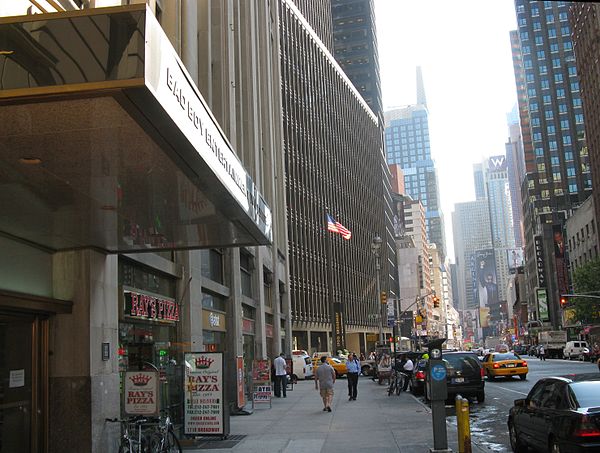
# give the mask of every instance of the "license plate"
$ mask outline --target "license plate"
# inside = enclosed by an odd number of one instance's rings
[[[507,364],[506,367],[511,368],[515,367],[515,364]]]
[[[457,378],[453,378],[452,381],[454,383],[464,383],[464,379],[463,377],[459,377]]]

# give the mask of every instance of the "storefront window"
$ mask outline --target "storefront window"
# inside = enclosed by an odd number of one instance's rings
[[[121,393],[125,388],[125,378],[127,372],[143,371],[156,372],[158,376],[158,409],[169,411],[175,423],[182,422],[183,406],[183,381],[185,369],[182,352],[179,343],[177,330],[181,309],[175,298],[176,280],[142,266],[126,261],[120,261],[119,266],[120,289],[119,342],[118,356],[121,382]],[[126,416],[124,403],[122,399],[121,416]]]
[[[205,351],[210,352],[226,352],[225,332],[209,331],[203,329],[203,342]]]
[[[251,282],[252,272],[252,258],[249,254],[245,253],[240,253],[240,262],[241,284],[242,294],[248,297],[252,297],[252,286]]]

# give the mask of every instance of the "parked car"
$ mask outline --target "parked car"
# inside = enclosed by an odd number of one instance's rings
[[[485,356],[482,363],[484,368],[485,373],[489,380],[493,380],[497,377],[511,377],[515,375],[519,376],[521,380],[525,380],[528,372],[528,367],[527,362],[518,355],[511,352],[505,353],[492,353]]]
[[[514,405],[510,410],[508,420],[509,435],[512,449],[516,453],[526,451],[529,446],[541,452],[549,452],[600,451],[600,375],[596,373],[543,378],[539,380],[530,391],[526,398],[514,400]]]
[[[293,353],[292,358],[293,367],[292,374],[291,378],[295,381],[299,379],[313,379],[313,366],[312,361],[309,355],[307,354],[302,355]]]
[[[447,391],[449,400],[453,399],[458,394],[464,397],[476,397],[478,402],[481,403],[485,401],[485,384],[483,367],[478,357],[474,352],[468,351],[460,351],[443,353],[442,359],[446,362],[447,372]],[[425,399],[430,400],[427,391],[427,385],[425,385]]]
[[[426,360],[419,360],[415,366],[409,384],[411,392],[415,395],[422,395],[424,392],[425,383],[426,375],[426,368],[428,361]]]
[[[516,354],[523,355],[528,353],[528,348],[526,345],[518,344],[513,346],[513,350]]]
[[[570,360],[574,358],[581,360],[585,360],[587,355],[589,359],[590,352],[588,344],[586,341],[568,341],[565,346],[563,350],[563,357]]]

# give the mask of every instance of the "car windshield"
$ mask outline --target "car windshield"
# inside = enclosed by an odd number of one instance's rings
[[[576,403],[578,407],[600,407],[600,381],[583,381],[583,382],[570,383],[570,387],[574,395]]]
[[[494,354],[493,356],[493,360],[495,361],[514,360],[520,360],[520,357],[515,354],[511,353],[503,353],[499,354]]]
[[[480,367],[480,363],[476,355],[472,354],[447,354],[442,357],[448,362],[449,366],[455,369],[465,371],[463,372],[471,371],[474,373],[479,373]]]

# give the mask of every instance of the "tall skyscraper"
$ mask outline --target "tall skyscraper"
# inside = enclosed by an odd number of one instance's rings
[[[473,174],[474,180],[475,196],[476,200],[486,198],[486,191],[484,177],[484,170],[483,163],[474,163],[473,166]]]
[[[333,35],[334,55],[339,64],[376,115],[381,119],[382,111],[382,100],[374,6],[373,0],[330,0],[333,25]]]
[[[591,2],[574,4],[572,10],[573,37],[576,56],[577,70],[581,83],[583,103],[583,107],[586,117],[586,137],[592,173],[592,179],[596,185],[600,184],[600,116],[598,110],[598,99],[600,99],[600,76],[596,59],[600,52],[600,43],[597,38],[600,34],[600,5]],[[598,187],[593,192],[596,226],[600,215],[600,191]]]
[[[508,177],[511,203],[515,244],[516,248],[522,248],[524,244],[522,221],[522,193],[521,184],[525,175],[525,166],[523,148],[523,144],[518,115],[514,110],[508,117],[508,123],[509,137],[508,141],[505,145]]]
[[[531,134],[531,148],[524,139],[526,170],[523,195],[524,228],[526,247],[526,275],[530,316],[557,328],[562,322],[562,312],[559,306],[560,295],[569,291],[565,257],[555,254],[555,242],[562,239],[564,222],[573,208],[581,204],[592,192],[591,174],[584,133],[584,117],[569,21],[570,2],[515,0],[518,28],[518,46],[515,35],[511,35],[515,62],[521,59],[521,64],[514,64],[517,88],[522,97],[520,105],[521,129]],[[538,300],[548,298],[548,312],[539,309]],[[541,264],[536,258],[541,253],[546,257]]]
[[[406,193],[414,199],[420,200],[426,211],[427,233],[429,242],[436,243],[442,256],[446,256],[443,221],[440,203],[438,185],[437,174],[431,154],[427,105],[423,103],[392,110],[385,112],[385,143],[386,157],[388,165],[399,164],[404,172]],[[418,97],[421,102],[425,102],[425,97],[421,74],[419,69],[418,74]]]
[[[366,351],[373,347],[375,342],[369,334],[378,332],[381,305],[377,294],[375,260],[371,250],[371,241],[377,233],[385,242],[387,231],[391,231],[391,219],[386,211],[384,170],[389,175],[383,156],[383,144],[379,120],[324,44],[329,39],[316,33],[292,0],[280,0],[280,28],[284,148],[286,173],[287,229],[290,258],[290,298],[293,327],[293,341],[295,348],[311,350],[330,350],[330,335],[333,316],[345,325],[347,349]],[[352,239],[347,241],[325,229],[325,209],[352,232]],[[391,248],[381,247],[381,291],[390,291],[388,280]],[[332,250],[328,254],[328,240]]]

